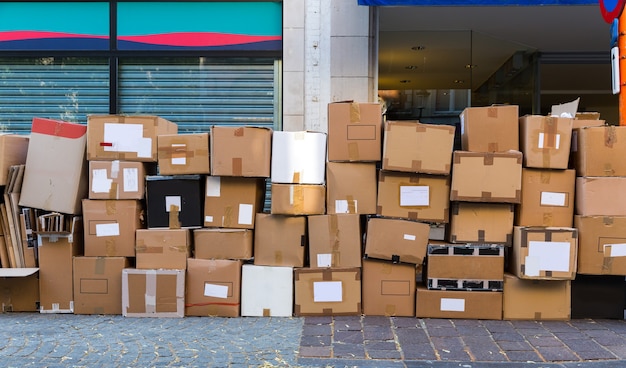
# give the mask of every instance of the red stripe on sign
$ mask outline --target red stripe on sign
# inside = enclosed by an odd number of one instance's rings
[[[79,138],[85,135],[87,130],[87,125],[78,124],[57,120],[34,117],[32,123],[31,132],[36,133],[56,136],[73,139]]]

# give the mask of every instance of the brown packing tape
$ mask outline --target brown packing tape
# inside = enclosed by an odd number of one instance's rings
[[[546,277],[553,277],[553,271],[547,270],[545,272]]]
[[[483,163],[483,165],[488,166],[489,166],[493,165],[494,161],[494,154],[489,153],[485,153]]]
[[[528,233],[526,230],[522,229],[521,230],[521,236],[520,243],[521,241],[520,247],[524,248],[528,247]]]
[[[233,135],[236,137],[240,137],[244,136],[244,127],[239,127],[235,129],[234,128]]]
[[[169,244],[168,249],[174,252],[183,253],[187,253],[188,247],[185,245],[170,245]]]
[[[488,201],[489,200],[493,197],[492,196],[491,192],[481,192],[481,199]]]
[[[278,250],[277,249],[274,253],[274,260],[277,265],[283,265],[283,255],[282,251]]]
[[[454,216],[458,216],[459,214],[460,207],[460,203],[458,202],[454,202],[452,203],[451,214]]]
[[[322,280],[325,281],[332,281],[333,279],[333,271],[329,269],[324,269],[321,271],[322,275]]]
[[[617,143],[617,137],[616,130],[615,126],[606,126],[604,129],[604,134],[605,132],[604,139],[604,143],[605,147],[612,148],[613,148],[614,144]]]
[[[359,123],[361,122],[361,118],[360,105],[358,102],[352,102],[350,105],[350,123]]]
[[[612,268],[613,258],[609,257],[603,257],[602,272],[602,273],[606,273],[609,274],[612,272]]]
[[[232,206],[226,206],[224,208],[222,222],[222,226],[227,228],[232,226],[233,225],[234,213]]]
[[[242,158],[232,158],[232,174],[235,176],[243,176],[243,165]]]
[[[305,201],[304,188],[303,186],[296,185],[292,185],[293,196],[293,200],[292,207],[294,212],[298,214],[299,214],[304,212],[305,205]]]
[[[551,226],[553,223],[554,217],[553,219],[553,214],[549,212],[544,212],[543,215],[542,225],[545,226]]]
[[[545,233],[545,238],[544,236],[545,241],[550,242],[552,241],[553,233],[554,232],[550,230],[546,230]]]
[[[542,313],[540,312],[535,312],[534,315],[534,319],[537,320],[541,320],[542,318]]]
[[[116,254],[117,247],[116,246],[116,240],[114,239],[106,239],[105,242],[105,254],[108,256],[112,256]]]
[[[331,267],[339,267],[337,266],[341,264],[341,252],[338,250],[334,250],[332,251],[331,252]]]
[[[110,189],[108,193],[108,198],[111,199],[117,199],[118,195],[118,183],[114,181],[111,183]]]
[[[92,313],[95,315],[104,315],[105,313],[104,307],[100,306],[94,306]]]
[[[606,176],[614,176],[615,171],[614,170],[612,167],[611,163],[606,162],[604,165],[603,171]]]
[[[557,148],[558,127],[558,123],[559,119],[555,117],[548,116],[545,120],[543,132],[544,134],[544,140],[543,144],[544,150],[547,148]]]
[[[420,160],[412,160],[412,165],[411,167],[412,171],[417,172],[421,171],[422,166],[421,165],[422,161]]]
[[[360,156],[359,154],[359,150],[358,143],[356,142],[349,142],[348,145],[348,154],[349,160],[354,161],[358,161]]]
[[[267,308],[264,308],[262,312],[264,318],[265,317],[270,317],[271,315],[271,310]]]
[[[333,309],[331,308],[323,308],[322,310],[322,314],[328,316],[333,315]]]
[[[483,229],[479,230],[478,231],[478,235],[477,233],[478,241],[480,242],[484,242],[485,240],[485,230],[481,230]]]
[[[294,172],[292,178],[292,183],[300,183],[300,172]]]
[[[105,273],[106,263],[106,258],[102,257],[98,257],[95,259],[95,263],[94,274],[99,275],[101,275]]]
[[[499,147],[498,142],[489,142],[488,145],[488,151],[491,152],[497,152],[499,151]]]
[[[351,195],[348,195],[347,198],[348,209],[348,213],[352,214],[356,214],[357,213],[356,202],[354,199],[355,198]]]
[[[168,223],[170,229],[179,229],[181,226],[179,219],[179,207],[175,205],[171,204],[170,207]]]
[[[461,159],[463,156],[462,154],[457,151],[454,151],[453,156],[453,164],[459,164],[461,163]]]
[[[163,157],[167,159],[174,158],[192,158],[196,156],[196,152],[193,150],[186,150],[187,145],[184,141],[180,143],[172,143],[171,146],[165,147],[160,147],[158,150],[159,154],[162,154]],[[198,150],[198,155],[203,154],[209,154],[204,150]]]
[[[380,205],[378,205],[376,206],[377,210],[376,208],[376,213],[380,215],[381,213],[382,215],[383,207]]]
[[[551,175],[551,171],[549,170],[541,170],[540,175],[540,183],[543,184],[550,184]]]
[[[385,309],[385,316],[395,316],[396,314],[396,305],[392,304],[386,304]]]
[[[354,280],[359,281],[361,280],[361,275],[360,268],[355,271],[353,272],[355,272],[355,276]]]
[[[513,244],[513,234],[510,233],[506,235],[506,241],[505,245],[509,245],[509,246]]]
[[[105,210],[107,215],[109,216],[117,214],[117,201],[113,200],[105,200]]]
[[[136,253],[153,254],[162,254],[164,250],[163,247],[159,246],[153,246],[149,247],[145,245],[137,245],[135,248]]]
[[[498,108],[494,106],[492,106],[487,108],[487,117],[490,118],[497,118],[498,116]]]
[[[393,270],[393,266],[392,263],[385,262],[381,264],[381,273],[386,275],[390,275],[391,274]]]
[[[414,220],[418,220],[418,212],[414,211],[411,211],[407,213],[409,219]]]
[[[614,218],[611,216],[604,216],[603,219],[603,224],[606,226],[612,226],[614,222]]]
[[[329,232],[331,244],[331,248],[333,253],[338,251],[340,244],[339,233],[338,216],[333,214],[331,214],[328,219],[329,223]]]

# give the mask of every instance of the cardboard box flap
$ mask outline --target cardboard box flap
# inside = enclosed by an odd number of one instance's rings
[[[39,268],[0,268],[0,277],[27,277],[33,275],[39,271]]]
[[[87,133],[87,126],[58,120],[39,118],[35,117],[33,121],[31,133],[48,135],[61,137],[71,139],[76,139],[81,138]]]

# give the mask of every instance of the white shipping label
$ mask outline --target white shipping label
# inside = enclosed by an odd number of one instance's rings
[[[440,310],[443,311],[449,311],[464,312],[465,310],[465,300],[463,299],[451,298],[442,298],[440,302]]]
[[[123,168],[123,192],[139,192],[139,180],[138,176],[139,176],[137,168]]]
[[[571,244],[567,242],[530,241],[529,240],[528,249],[528,257],[539,258],[539,270],[546,271],[551,271],[570,272],[570,248]]]
[[[108,236],[120,236],[119,223],[104,223],[102,224],[96,224],[95,231],[96,231],[96,235],[97,237]]]
[[[429,186],[400,186],[400,206],[429,206]]]
[[[166,212],[170,212],[173,208],[171,207],[176,206],[178,212],[182,212],[181,201],[181,197],[179,196],[166,196],[165,199]]]
[[[108,193],[111,188],[112,180],[107,177],[107,169],[93,169],[92,172],[92,180],[91,187],[92,185],[91,191],[95,193]]]
[[[138,157],[152,157],[152,139],[143,137],[143,125],[139,124],[104,123],[103,142],[111,145],[104,146],[104,151],[119,152],[136,152]]]
[[[205,283],[204,288],[204,296],[208,297],[212,297],[225,299],[228,298],[228,287],[223,285],[219,285],[207,283]]]
[[[332,254],[328,253],[324,253],[326,254],[318,254],[317,257],[317,267],[331,267],[332,261]]]
[[[342,302],[342,281],[328,281],[326,282],[314,282],[314,291],[313,289],[314,297],[314,302]]]
[[[553,147],[551,143],[549,147],[546,143],[546,140],[547,136],[551,136],[552,135],[547,135],[543,133],[539,133],[538,144],[538,148],[542,149],[545,148],[550,148],[559,149],[560,147],[560,134],[555,134],[554,137],[554,145]]]
[[[524,275],[532,277],[535,277],[540,276],[540,259],[541,258],[537,257],[526,256],[524,260]]]
[[[213,216],[205,216],[205,222],[208,223],[212,223],[213,221]]]
[[[217,176],[207,176],[206,183],[206,196],[209,197],[220,197],[221,195],[221,177]]]
[[[626,256],[626,244],[622,243],[618,243],[620,244],[605,244],[604,247],[604,254],[610,257],[622,257]],[[609,254],[607,255],[607,246],[609,249]]]
[[[172,144],[171,147],[172,150],[171,165],[186,165],[186,144]]]
[[[557,206],[564,207],[566,204],[566,197],[567,197],[566,193],[552,192],[541,192],[540,204],[546,206]]]
[[[416,240],[416,236],[411,234],[404,234],[403,237],[404,240],[414,241]]]
[[[238,224],[245,225],[252,225],[253,218],[254,214],[253,205],[251,204],[240,204],[239,207]]]
[[[335,203],[335,213],[338,214],[350,214],[349,200],[336,200]],[[352,213],[358,213],[358,206],[357,208],[358,203],[357,200],[353,200],[354,206],[354,212]]]

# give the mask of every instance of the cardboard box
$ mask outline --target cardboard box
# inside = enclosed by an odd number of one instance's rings
[[[417,121],[386,121],[384,132],[382,170],[446,175],[450,174],[456,127],[449,125],[423,124]]]
[[[515,105],[493,105],[495,106],[475,107],[466,107],[460,115],[461,131],[461,149],[464,151],[477,152],[505,152],[511,150],[519,150],[519,107]]]
[[[464,291],[442,290],[430,290],[420,286],[416,290],[416,317],[421,318],[481,319],[496,320],[502,320],[502,308],[503,292],[484,292]]]
[[[144,162],[123,161],[116,160],[112,161],[89,161],[89,186],[88,199],[135,199],[139,200],[144,198],[145,192],[145,178],[148,173],[153,173]]]
[[[326,316],[347,315],[360,315],[362,311],[361,306],[361,268],[335,269],[328,268],[324,269],[296,268],[294,272],[295,305],[293,313],[297,316],[309,316],[322,315]]]
[[[136,232],[136,269],[178,269],[182,270],[186,269],[187,259],[191,254],[191,232],[187,229],[138,229]]]
[[[500,152],[494,153],[455,151],[453,155],[453,168],[450,195],[450,201],[520,203],[521,197],[522,152],[516,151]]]
[[[524,167],[535,168],[567,169],[569,165],[569,159],[571,150],[572,118],[565,118],[549,116],[527,115],[520,118],[521,140],[521,149],[523,156]]]
[[[253,255],[253,247],[254,231],[249,229],[204,228],[193,230],[194,258],[201,259],[252,259]]]
[[[243,264],[242,269],[241,294],[241,316],[266,317],[291,317],[293,313],[294,280],[292,267],[261,266],[248,264]]]
[[[147,223],[147,228],[169,228],[173,229],[182,228],[197,228],[202,227],[203,223],[204,195],[204,180],[201,180],[201,175],[177,175],[175,176],[146,176],[146,185]]]
[[[626,176],[626,163],[623,159],[626,155],[626,126],[603,126],[599,127],[587,127],[579,129],[578,136],[576,159],[575,166],[577,175],[583,177],[606,176]]]
[[[0,187],[8,184],[8,173],[11,166],[16,165],[21,165],[26,163],[29,143],[29,135],[7,134],[0,134]]]
[[[334,215],[326,215],[308,216],[309,258],[311,268],[340,268],[361,267],[362,251],[361,243],[362,237],[360,216],[356,214],[338,214]]]
[[[458,243],[496,243],[512,245],[512,241],[515,205],[507,203],[456,202],[451,203],[451,212],[448,238],[451,242]]]
[[[327,173],[327,178],[326,191],[327,195],[326,204],[326,210],[328,214],[375,214],[377,209],[377,186],[378,188],[376,163],[370,162],[328,162],[326,167]]]
[[[233,228],[254,229],[255,214],[263,211],[266,191],[265,179],[259,178],[229,177],[225,176],[223,177],[207,176],[205,185],[204,208],[204,227],[218,227]]]
[[[382,111],[380,103],[361,103],[349,101],[329,103],[328,108],[328,161],[380,161],[382,148]]]
[[[87,144],[87,160],[112,160],[157,162],[157,136],[162,135],[175,134],[179,131],[177,124],[157,116],[143,115],[132,116],[114,115],[89,115],[87,119],[87,129],[88,133]]]
[[[596,116],[589,116],[579,117],[577,113],[577,117],[573,120],[572,127],[572,135],[570,161],[570,168],[575,168],[577,164],[576,163],[578,160],[577,156],[578,154],[578,136],[580,128],[589,127],[600,127],[605,125],[605,120],[599,119],[599,114]]]
[[[585,216],[626,216],[626,177],[576,177],[575,202],[575,214]]]
[[[180,318],[184,317],[185,277],[185,271],[172,269],[139,269],[127,268],[122,271],[122,315],[125,317],[163,317]]]
[[[290,184],[281,184],[271,183],[271,213],[279,215],[318,215],[326,213],[326,185]]]
[[[626,281],[624,276],[598,275],[577,275],[575,279],[571,281],[571,319],[624,319],[624,311],[626,308]]]
[[[626,217],[622,216],[582,216],[576,215],[574,221],[574,227],[578,229],[578,264],[577,273],[589,275],[626,275]]]
[[[362,304],[363,314],[369,316],[401,316],[412,317],[415,315],[416,266],[408,264],[395,264],[390,262],[364,259],[362,269]]]
[[[74,314],[101,314],[122,315],[122,270],[129,267],[129,259],[125,257],[74,257],[73,264],[74,292]]]
[[[85,226],[84,237],[84,250],[85,256],[111,257],[116,256],[135,257],[135,230],[142,228],[141,218],[143,213],[143,204],[138,200],[97,200],[83,199],[83,218]]]
[[[510,272],[522,279],[569,280],[574,278],[577,270],[578,230],[574,228],[560,227],[524,227],[514,226],[514,237],[510,263]]]
[[[2,307],[1,312],[35,312],[39,311],[40,292],[39,291],[39,268],[0,268],[0,289],[2,292],[0,295],[0,302]]]
[[[575,192],[575,170],[536,169],[522,168],[522,188],[521,202],[516,208],[515,224],[519,226],[540,226],[563,227],[572,227],[574,214]]]
[[[505,273],[504,278],[503,305],[503,320],[569,320],[571,315],[571,280],[529,280],[521,279],[509,273]]]
[[[327,134],[320,132],[298,131],[297,132],[287,131],[274,131],[272,138],[271,177],[271,183],[300,184],[325,184],[325,171],[327,143]]]
[[[211,126],[210,143],[211,175],[216,176],[270,177],[272,138],[272,129],[268,128],[248,126],[242,127],[218,126]]]
[[[238,317],[240,313],[241,289],[241,276],[242,262],[238,260],[221,260],[217,259],[211,260],[190,258],[188,261],[186,277],[185,310],[185,316],[209,316]]]
[[[85,155],[85,151],[87,139],[87,127],[83,125],[48,119],[34,118],[32,124],[30,137],[19,204],[21,206],[59,212],[69,214],[80,214],[82,207],[80,201],[88,196],[88,166]]]
[[[380,171],[378,185],[377,214],[381,216],[403,218],[428,222],[443,223],[449,223],[450,177],[422,174]]]
[[[365,257],[406,263],[421,264],[426,256],[430,228],[429,224],[413,221],[400,219],[386,218],[369,218],[367,222],[365,245],[364,253]]]
[[[209,147],[209,133],[194,133],[190,134],[175,134],[159,135],[157,138],[157,157],[160,175],[208,174],[210,173]]]
[[[274,266],[304,267],[305,263],[306,245],[307,236],[306,229],[306,217],[302,216],[288,216],[259,213],[256,216],[256,228],[254,234],[254,265]]]

